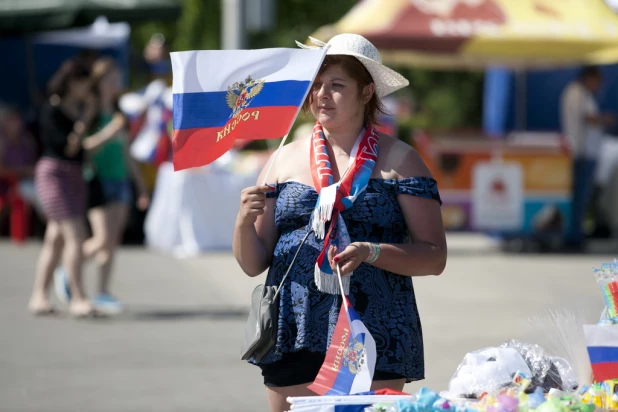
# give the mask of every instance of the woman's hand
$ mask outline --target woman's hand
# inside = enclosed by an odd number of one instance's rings
[[[66,156],[71,158],[75,156],[80,150],[82,146],[81,138],[78,134],[73,132],[68,135],[67,139],[67,143],[64,151]]]
[[[328,252],[328,258],[334,273],[337,274],[337,264],[340,267],[341,275],[345,275],[352,272],[362,263],[368,258],[370,251],[369,245],[364,242],[354,242],[347,247],[340,253],[338,253],[336,246],[330,246]]]
[[[266,196],[265,194],[274,190],[271,186],[265,185],[259,186],[252,186],[244,189],[241,193],[240,207],[238,221],[241,226],[246,226],[255,224],[258,216],[264,214]]]

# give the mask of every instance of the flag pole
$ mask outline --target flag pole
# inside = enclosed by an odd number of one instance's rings
[[[338,263],[337,262],[336,269],[337,267],[338,280],[340,287],[341,292],[343,300],[343,304],[345,308],[346,312],[346,314],[349,318],[348,312],[348,308],[347,301],[342,283],[342,276],[340,271],[340,267]]]
[[[274,164],[277,158],[281,151],[281,150],[285,143],[289,134],[289,133],[283,137],[278,149],[277,149],[271,162],[267,170],[263,180],[262,185],[266,185],[267,181],[267,179]],[[298,111],[296,115],[297,117],[298,115]]]
[[[289,135],[289,133],[283,137],[278,149],[275,153],[273,158],[267,170],[263,180],[262,185],[266,185],[267,180],[271,170],[277,158]],[[331,47],[328,43],[323,49],[322,59],[316,70],[314,74],[313,79],[314,80],[321,67],[323,61],[327,51]],[[290,126],[290,130],[296,120],[302,108],[302,103],[298,108],[295,116]],[[312,87],[310,86],[307,90],[303,99],[302,100],[303,103]]]

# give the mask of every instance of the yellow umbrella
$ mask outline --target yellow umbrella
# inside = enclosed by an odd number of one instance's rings
[[[380,49],[385,62],[398,65],[438,67],[483,67],[489,65],[502,65],[521,68],[532,67],[550,67],[588,63],[600,64],[618,62],[618,15],[602,0],[364,0],[352,9],[337,23],[321,28],[311,36],[324,41],[339,33],[357,33],[366,37]]]

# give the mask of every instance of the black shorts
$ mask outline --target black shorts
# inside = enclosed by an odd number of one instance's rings
[[[105,205],[106,201],[102,183],[98,178],[95,177],[87,181],[88,187],[88,209],[91,209],[101,207]]]
[[[281,360],[272,363],[259,365],[262,370],[262,375],[264,378],[264,385],[270,387],[283,387],[310,383],[314,381],[325,359],[325,354],[316,353],[305,350],[297,352],[283,354]],[[382,372],[375,370],[373,380],[387,380],[402,379],[406,377],[395,373]]]

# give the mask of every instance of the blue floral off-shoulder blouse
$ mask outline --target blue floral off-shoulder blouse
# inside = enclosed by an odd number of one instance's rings
[[[422,331],[411,277],[397,275],[364,263],[354,271],[351,278],[349,300],[376,342],[377,350],[376,370],[402,375],[409,381],[424,379],[424,361]],[[279,360],[282,354],[303,350],[325,353],[337,321],[341,302],[341,296],[322,293],[318,291],[314,281],[314,266],[323,242],[310,235],[300,251],[280,294],[277,344],[260,363],[265,364]],[[397,195],[404,194],[423,197],[441,202],[436,181],[428,176],[402,179],[371,179],[365,192],[360,196],[352,207],[342,213],[352,241],[362,241],[386,243],[407,243],[410,239],[402,211],[397,200]],[[278,285],[290,264],[297,249],[309,227],[309,221],[318,197],[314,188],[298,182],[291,181],[277,185],[276,190],[268,195],[277,198],[275,209],[275,223],[280,233],[266,281],[266,285]]]

